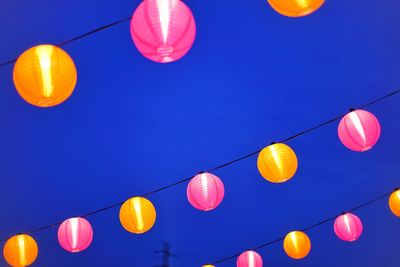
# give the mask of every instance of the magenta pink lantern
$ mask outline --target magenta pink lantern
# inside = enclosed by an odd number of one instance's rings
[[[349,113],[343,117],[339,125],[338,130],[338,134],[341,141],[346,147],[354,151],[362,152],[371,149],[375,145],[379,138],[381,133],[381,127],[379,122],[377,118],[371,113],[367,111],[363,110],[356,110]]]
[[[191,205],[197,209],[204,211],[210,211],[216,208],[222,201],[224,197],[225,190],[224,189],[224,185],[220,178],[210,173],[201,173],[192,178],[188,185],[187,190],[187,198]]]
[[[345,213],[337,218],[335,221],[334,226],[334,231],[337,236],[343,241],[352,242],[356,240],[361,236],[363,229],[362,223],[358,216],[355,215],[351,213]]]
[[[237,262],[237,267],[262,267],[263,265],[262,257],[256,252],[251,250],[243,253],[238,257]]]
[[[92,241],[93,237],[93,230],[91,224],[87,220],[83,218],[75,217],[64,221],[60,226],[58,232],[58,240],[62,248],[70,252],[74,253],[82,251],[88,248]]]
[[[151,60],[161,63],[166,63],[176,61],[185,55],[190,49],[194,43],[196,32],[196,27],[195,20],[191,11],[181,0],[144,0],[138,7],[134,13],[131,22],[131,35],[136,46],[142,55]]]

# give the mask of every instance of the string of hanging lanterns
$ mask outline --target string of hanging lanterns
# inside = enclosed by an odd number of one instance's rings
[[[282,242],[284,251],[287,256],[293,259],[298,260],[304,259],[310,254],[312,245],[310,237],[305,233],[308,231],[333,221],[333,233],[341,240],[347,242],[353,242],[359,239],[363,231],[363,227],[361,219],[356,215],[353,212],[386,198],[390,195],[388,203],[391,211],[395,216],[400,217],[400,189],[396,188],[396,189],[367,201],[360,205],[338,215],[333,216],[300,230],[290,232],[284,236],[258,246],[247,251],[230,256],[214,262],[215,263],[203,265],[202,267],[215,267],[216,265],[236,258],[236,267],[263,267],[263,257],[258,253],[256,251],[274,244]]]
[[[225,195],[225,188],[222,179],[211,173],[258,154],[257,166],[261,176],[272,183],[283,183],[294,177],[298,166],[298,160],[294,150],[284,143],[339,120],[338,135],[344,146],[354,151],[364,152],[372,148],[379,139],[381,128],[378,120],[373,114],[362,109],[351,109],[348,114],[338,116],[289,137],[277,143],[273,143],[262,150],[258,150],[191,177],[157,189],[137,197],[96,210],[79,217],[70,218],[62,222],[56,223],[7,238],[0,239],[0,241],[6,241],[4,248],[4,256],[7,262],[13,267],[28,266],[34,262],[38,254],[38,247],[35,240],[29,235],[42,231],[58,227],[57,235],[60,246],[67,251],[74,253],[83,251],[89,247],[93,239],[93,229],[87,217],[113,208],[120,207],[119,219],[122,226],[126,231],[135,234],[143,234],[152,229],[156,221],[156,209],[147,197],[183,183],[188,182],[186,193],[188,201],[194,208],[206,212],[214,210],[222,202]],[[359,238],[363,230],[361,220],[351,212],[370,204],[388,195],[385,195],[356,207],[338,217],[330,218],[300,231],[294,231],[284,237],[262,246],[263,247],[283,240],[285,253],[290,257],[296,259],[301,259],[307,256],[311,249],[311,242],[305,231],[331,221],[336,218],[334,229],[335,233],[340,239],[351,242]],[[400,217],[400,190],[396,190],[390,197],[389,205],[393,213]],[[248,252],[238,258],[238,266],[243,266],[249,258],[262,265],[262,259],[254,252]],[[399,89],[365,104],[359,108],[365,108],[394,96],[400,93]],[[214,264],[227,260],[225,259]]]
[[[136,9],[131,17],[119,20],[70,39],[57,45],[44,44],[33,47],[23,52],[19,58],[0,63],[0,67],[15,63],[13,74],[14,84],[20,96],[27,102],[38,107],[50,107],[58,105],[67,100],[74,91],[77,81],[77,69],[71,57],[60,47],[130,20],[130,31],[133,42],[140,53],[146,58],[159,63],[168,63],[176,61],[186,55],[193,45],[196,35],[196,22],[191,10],[182,0],[143,0]],[[316,11],[324,4],[324,0],[290,0],[286,1],[276,0],[267,0],[271,7],[282,15],[290,17],[303,17]]]

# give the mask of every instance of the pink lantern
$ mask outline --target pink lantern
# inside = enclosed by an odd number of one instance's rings
[[[251,250],[243,253],[238,257],[237,262],[237,267],[262,267],[263,265],[262,257],[256,252]]]
[[[134,13],[131,22],[131,35],[138,50],[148,59],[161,63],[166,63],[176,61],[185,55],[191,48],[195,39],[196,31],[196,26],[194,18],[190,9],[180,0],[144,0],[138,7]]]
[[[380,136],[381,130],[380,124],[377,118],[371,113],[367,111],[363,110],[356,110],[352,111],[342,118],[338,128],[338,134],[341,141],[346,147],[352,150],[361,152],[366,151],[370,149],[375,145],[378,140]]]
[[[222,201],[224,197],[224,185],[222,181],[216,176],[210,173],[201,173],[192,178],[188,185],[187,190],[187,197],[191,205],[197,209],[205,211],[209,211],[215,209]]]
[[[345,213],[337,218],[335,221],[334,225],[334,229],[335,233],[341,240],[345,241],[352,242],[356,240],[361,236],[363,229],[362,223],[358,216],[355,215],[351,213]]]
[[[62,248],[70,252],[74,253],[82,251],[88,248],[92,241],[93,237],[93,232],[91,224],[87,220],[83,218],[75,217],[77,218],[71,218],[63,222],[60,226],[58,232],[58,240]]]

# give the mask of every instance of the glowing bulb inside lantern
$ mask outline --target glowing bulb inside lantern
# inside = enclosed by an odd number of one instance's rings
[[[25,266],[27,265],[26,258],[25,241],[25,237],[23,235],[19,235],[18,237],[17,235],[17,240],[19,248],[19,261],[21,266]]]
[[[52,94],[54,88],[53,87],[51,68],[51,59],[53,52],[53,46],[38,46],[35,52],[39,60],[41,76],[43,91],[43,95],[46,97],[50,97]]]
[[[143,215],[142,213],[140,199],[138,198],[133,198],[130,200],[134,203],[133,204],[132,206],[134,210],[133,214],[135,214],[137,222],[137,227],[141,232],[144,228],[144,226]]]

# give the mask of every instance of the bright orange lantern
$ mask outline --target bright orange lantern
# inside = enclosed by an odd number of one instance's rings
[[[292,258],[295,259],[302,259],[306,257],[309,253],[311,249],[311,242],[308,236],[303,232],[297,231],[293,231],[286,235],[286,236],[284,240],[284,249],[287,255]]]
[[[292,17],[300,17],[308,15],[316,11],[317,10],[324,4],[325,0],[268,0],[269,3],[274,10],[281,14],[285,16]]]
[[[257,163],[258,169],[261,175],[267,180],[274,183],[282,183],[287,181],[291,179],[295,174],[297,170],[298,166],[298,162],[297,157],[295,153],[290,147],[285,144],[281,143],[277,143],[269,146],[265,148],[260,152]]]
[[[153,226],[156,220],[156,212],[155,208],[152,203],[148,200],[144,198],[140,197],[135,197],[126,201],[122,206],[119,213],[120,221],[123,227],[129,232],[138,234],[142,234],[150,230]]]
[[[204,265],[201,267],[216,267],[213,265],[207,264],[209,265]]]
[[[400,217],[400,189],[392,193],[389,199],[389,205],[391,210],[396,216]]]
[[[72,93],[75,87],[77,80],[77,71],[74,63],[70,56],[65,51],[58,47],[51,45],[40,45],[31,48],[24,52],[18,59],[14,67],[13,77],[15,86],[21,97],[30,104],[41,107],[49,107],[57,105],[65,101]]]
[[[38,247],[36,242],[30,235],[21,234],[12,237],[8,239],[4,247],[3,253],[6,260],[8,264],[14,267],[23,267],[31,265],[36,259],[38,255]]]

